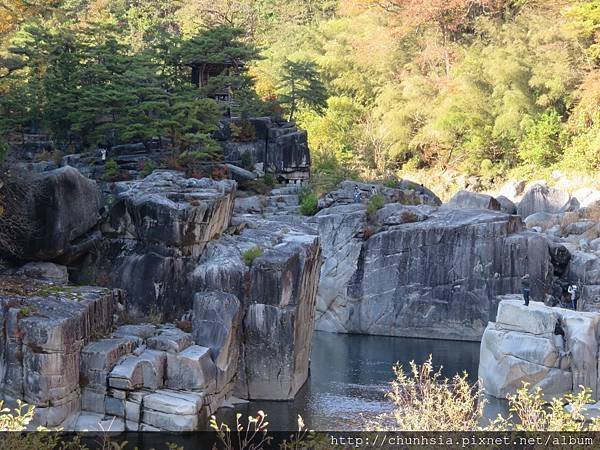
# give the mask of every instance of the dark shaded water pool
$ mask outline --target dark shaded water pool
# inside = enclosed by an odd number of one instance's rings
[[[310,378],[294,400],[290,402],[253,402],[239,407],[235,410],[219,410],[219,419],[231,422],[234,412],[241,412],[244,416],[253,415],[261,409],[268,415],[269,430],[296,430],[297,416],[302,415],[308,428],[316,430],[359,430],[365,426],[365,420],[383,412],[390,407],[384,396],[393,377],[393,366],[397,361],[407,367],[411,359],[422,364],[431,353],[435,367],[442,366],[443,375],[448,377],[466,370],[472,382],[476,381],[479,359],[479,343],[374,336],[348,335],[316,332],[313,341]]]

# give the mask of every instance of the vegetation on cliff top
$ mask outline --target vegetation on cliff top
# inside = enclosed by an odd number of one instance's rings
[[[348,173],[383,179],[423,170],[477,176],[483,189],[509,176],[528,178],[559,168],[564,171],[592,172],[600,168],[600,37],[599,0],[425,0],[288,0],[171,2],[156,0],[143,3],[122,0],[106,3],[95,0],[39,2],[9,1],[0,13],[0,132],[5,138],[26,130],[50,130],[57,139],[88,145],[117,138],[147,140],[156,135],[171,136],[182,148],[205,145],[220,112],[212,100],[203,99],[189,86],[185,63],[191,56],[205,55],[209,60],[232,58],[247,62],[244,72],[234,80],[246,113],[270,112],[294,118],[309,131],[316,179],[326,184]],[[203,94],[233,81],[220,76]]]

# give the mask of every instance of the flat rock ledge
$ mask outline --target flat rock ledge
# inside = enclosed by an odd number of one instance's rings
[[[479,378],[486,393],[495,397],[504,398],[515,393],[526,382],[534,389],[540,386],[547,398],[557,397],[569,392],[576,391],[582,386],[591,388],[594,400],[598,400],[600,384],[598,368],[599,353],[600,313],[582,312],[547,306],[540,302],[532,302],[526,307],[520,295],[501,296],[495,323],[490,321],[483,335],[480,353]]]

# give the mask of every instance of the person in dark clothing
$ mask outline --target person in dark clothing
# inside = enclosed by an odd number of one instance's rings
[[[529,274],[525,274],[521,279],[522,288],[525,307],[529,305],[530,295],[530,278]]]

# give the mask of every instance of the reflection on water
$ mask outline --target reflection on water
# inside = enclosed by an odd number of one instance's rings
[[[308,428],[316,430],[357,430],[365,427],[365,419],[376,416],[390,407],[384,396],[393,377],[392,365],[398,361],[406,367],[411,360],[422,363],[432,354],[435,367],[443,366],[442,372],[447,378],[467,370],[471,381],[475,381],[479,363],[479,343],[357,335],[349,335],[315,332],[311,364],[311,376],[294,401],[286,402],[252,402],[235,410],[245,415],[254,415],[261,409],[268,413],[269,430],[295,430],[298,413],[302,416]],[[233,416],[232,410],[220,410],[219,415],[222,420],[230,421]]]

